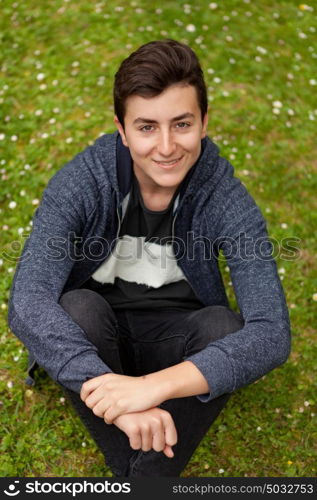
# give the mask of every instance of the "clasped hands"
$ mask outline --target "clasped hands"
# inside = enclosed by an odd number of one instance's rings
[[[177,432],[172,418],[168,411],[156,407],[166,399],[160,393],[157,384],[153,384],[147,376],[135,377],[112,373],[107,373],[89,380],[82,385],[80,396],[82,400],[93,412],[97,416],[104,419],[107,424],[114,424],[127,434],[132,448],[148,451],[152,448],[156,451],[163,451],[170,459],[174,455],[171,447],[177,443]]]

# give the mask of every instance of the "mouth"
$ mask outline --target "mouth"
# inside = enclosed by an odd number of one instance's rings
[[[183,157],[182,155],[181,157],[173,159],[174,160],[166,161],[158,161],[154,160],[155,163],[162,168],[166,169],[170,169],[175,166],[179,164],[179,163]]]

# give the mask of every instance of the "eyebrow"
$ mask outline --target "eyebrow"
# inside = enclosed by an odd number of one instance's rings
[[[193,113],[187,112],[188,113],[183,113],[183,114],[176,117],[172,118],[171,122],[177,121],[188,118],[195,118],[195,116]],[[158,122],[155,120],[147,118],[137,117],[133,122],[133,124],[142,123],[153,123],[157,124]]]

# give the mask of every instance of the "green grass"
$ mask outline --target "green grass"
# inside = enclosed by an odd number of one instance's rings
[[[209,135],[235,167],[236,173],[254,197],[266,217],[271,237],[284,246],[285,238],[298,239],[291,244],[299,249],[292,255],[289,251],[279,252],[277,259],[290,311],[293,337],[292,353],[286,364],[268,374],[256,383],[235,393],[222,413],[206,435],[184,471],[182,476],[316,476],[316,343],[315,338],[317,282],[314,255],[316,251],[316,129],[317,111],[316,58],[316,8],[300,6],[300,2],[263,0],[252,2],[230,0],[218,3],[216,10],[209,8],[209,1],[121,1],[48,0],[44,2],[0,0],[1,17],[0,28],[1,53],[5,57],[0,63],[0,169],[1,181],[0,196],[1,236],[0,328],[1,356],[0,379],[1,421],[1,453],[0,476],[111,476],[102,456],[68,403],[61,401],[62,391],[47,377],[38,378],[38,383],[32,390],[25,385],[26,349],[7,327],[6,316],[9,291],[21,245],[30,230],[30,221],[44,188],[54,172],[102,133],[114,131],[112,96],[113,78],[119,62],[144,42],[169,37],[190,44],[200,57],[208,85],[209,105]],[[222,263],[231,303],[235,305],[230,279]],[[196,31],[187,31],[188,25],[193,25]]]

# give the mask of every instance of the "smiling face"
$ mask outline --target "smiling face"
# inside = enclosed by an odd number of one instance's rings
[[[115,121],[124,145],[128,147],[133,161],[134,172],[139,182],[141,190],[156,193],[173,193],[200,156],[201,148],[201,139],[205,137],[208,119],[207,113],[202,121],[200,108],[195,87],[188,85],[176,84],[169,87],[158,96],[146,98],[136,95],[129,96],[126,102],[126,113],[124,119],[125,131],[116,116]]]

